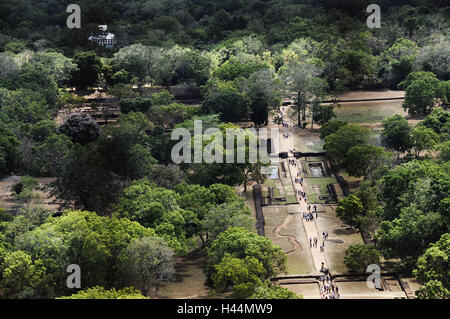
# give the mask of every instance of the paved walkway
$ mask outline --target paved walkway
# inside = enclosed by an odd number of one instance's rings
[[[321,234],[319,234],[315,221],[306,221],[303,217],[302,219],[303,225],[305,229],[308,242],[310,238],[316,237],[318,241],[317,247],[311,247],[310,249],[315,267],[318,272],[321,272],[322,262],[327,269],[327,265],[324,252],[320,252],[320,246],[323,242],[323,238]],[[303,198],[298,194],[297,190],[299,190],[306,193],[305,182],[303,182],[303,186],[298,183],[294,183],[297,176],[298,171],[301,171],[298,161],[295,159],[296,166],[290,164],[288,159],[288,165],[291,178],[296,196],[298,202],[300,206],[300,213],[302,217],[304,212],[308,212],[307,207],[309,204],[306,199]],[[283,133],[293,134],[292,123],[289,123],[289,127],[280,127],[280,152],[287,152],[292,155],[289,151],[294,149],[294,140],[291,135],[288,139],[283,137]],[[287,119],[289,117],[285,114],[283,114],[283,118]],[[311,212],[313,212],[312,204],[311,206]]]

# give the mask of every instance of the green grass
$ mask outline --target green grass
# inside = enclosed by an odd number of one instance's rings
[[[403,116],[405,113],[401,105],[402,101],[385,101],[383,102],[375,102],[353,103],[342,103],[340,108],[336,109],[336,120],[346,121],[350,123],[375,123],[383,121],[387,117],[398,114]]]
[[[336,179],[332,177],[326,177],[322,178],[305,178],[305,181],[307,189],[307,194],[308,202],[315,203],[323,203],[326,201],[318,199],[320,195],[326,196],[330,196],[330,195],[327,189],[327,185],[330,184],[337,183]],[[313,187],[317,185],[320,189],[320,194],[316,193],[316,192]]]
[[[277,188],[277,182],[275,181],[278,181],[270,178],[268,178],[264,181],[264,185],[268,186],[274,189]]]
[[[305,138],[303,139],[299,139],[295,141],[295,149],[300,151],[301,152],[322,152],[323,150],[324,142],[317,138],[315,139],[309,139]]]

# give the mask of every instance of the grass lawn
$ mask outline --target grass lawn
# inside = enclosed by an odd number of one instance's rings
[[[273,232],[277,226],[281,225],[288,215],[288,207],[282,206],[267,206],[262,208],[265,220],[265,236],[269,238],[274,244],[279,246],[286,252],[290,252],[287,259],[287,268],[288,274],[294,275],[295,274],[311,274],[315,271],[313,262],[309,247],[309,243],[302,223],[300,215],[295,215],[294,219],[284,228],[281,230],[280,234],[284,235],[295,236],[296,240],[301,246],[300,250],[293,251],[293,246],[286,237],[278,237]]]
[[[404,116],[407,114],[402,107],[402,101],[398,100],[391,101],[366,102],[348,103],[341,103],[341,107],[335,110],[337,120],[346,121],[350,123],[374,123],[383,121],[387,117],[398,114]]]
[[[269,187],[275,188],[277,187],[276,182],[276,180],[275,179],[267,178],[264,181],[264,185],[271,186]]]
[[[335,210],[328,206],[327,205],[325,214],[319,214],[319,218],[315,221],[320,235],[324,231],[329,232],[329,237],[325,245],[325,256],[330,269],[333,274],[342,274],[347,272],[344,262],[345,251],[352,245],[360,244],[364,243],[360,234],[360,233],[355,230],[348,227],[348,225],[344,224],[340,218],[336,216]]]
[[[319,199],[320,194],[321,195],[326,196],[330,196],[330,195],[327,189],[327,185],[330,184],[337,183],[337,180],[333,177],[326,177],[322,178],[305,178],[304,180],[306,185],[307,191],[306,189],[308,202],[313,203],[325,203],[325,201]],[[314,186],[318,186],[320,190],[320,193],[317,193],[314,187]]]

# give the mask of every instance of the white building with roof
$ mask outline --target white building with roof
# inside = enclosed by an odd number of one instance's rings
[[[100,34],[96,35],[91,35],[88,39],[90,40],[88,41],[93,41],[100,45],[104,46],[108,48],[112,48],[115,44],[116,43],[115,39],[115,35],[113,33],[107,32],[107,25],[99,25]]]

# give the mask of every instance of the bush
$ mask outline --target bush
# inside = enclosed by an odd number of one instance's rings
[[[132,112],[140,112],[145,113],[149,111],[152,105],[152,99],[150,98],[133,98],[129,99],[124,99],[120,101],[120,109],[121,113],[125,113],[126,114]]]
[[[345,265],[351,273],[365,273],[367,266],[373,264],[380,264],[380,255],[379,251],[375,249],[374,245],[351,245],[345,252],[344,263]]]
[[[13,217],[10,213],[6,212],[3,208],[0,207],[0,222],[9,221],[10,221],[14,218]]]
[[[101,131],[99,126],[93,118],[86,114],[72,114],[65,122],[60,128],[60,132],[67,135],[74,143],[79,143],[83,145],[93,141],[97,139],[101,135]]]

